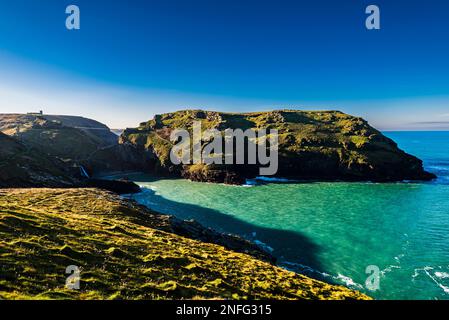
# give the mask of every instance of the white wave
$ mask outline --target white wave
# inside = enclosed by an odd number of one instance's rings
[[[434,275],[439,278],[442,279],[444,279],[449,278],[449,273],[445,272],[435,272]]]
[[[380,272],[382,276],[385,276],[385,274],[391,272],[395,269],[401,269],[401,267],[396,265],[391,265],[387,267],[381,271]]]
[[[347,276],[343,275],[339,273],[337,277],[337,279],[343,282],[346,286],[351,287],[356,287],[362,289],[363,289],[363,286],[357,283],[351,278]]]
[[[449,167],[441,166],[427,166],[428,169],[431,169],[441,171],[449,171]]]
[[[449,287],[446,286],[439,282],[436,278],[444,279],[445,278],[449,278],[449,274],[445,272],[434,272],[433,276],[430,271],[435,269],[433,267],[427,266],[423,268],[418,268],[414,270],[414,274],[412,276],[413,280],[414,279],[420,275],[420,271],[422,271],[439,287],[447,294],[449,294]]]
[[[253,240],[254,243],[265,251],[271,253],[275,250],[274,249],[268,245],[264,243],[261,241],[257,240]]]
[[[305,272],[318,274],[324,277],[327,277],[336,278],[324,272],[321,272],[308,266],[298,263],[291,262],[287,261],[283,261],[281,264],[285,269],[296,272],[299,270],[301,272]]]
[[[142,199],[146,199],[146,197],[149,197],[157,192],[158,188],[155,186],[150,185],[146,184],[139,184],[139,186],[141,189],[141,190],[140,194]]]
[[[291,180],[284,178],[269,177],[265,176],[259,176],[254,179],[254,180],[258,180],[268,182],[293,182],[296,180]]]
[[[246,179],[246,181],[244,185],[242,186],[247,187],[252,187],[256,185],[257,185],[257,181],[254,179]]]
[[[82,175],[87,178],[90,178],[89,174],[87,172],[83,166],[81,164],[80,168]]]
[[[284,261],[280,264],[284,267],[289,270],[302,273],[305,272],[311,274],[315,273],[319,275],[324,278],[329,278],[334,281],[342,283],[348,287],[360,289],[364,289],[363,285],[356,282],[351,278],[340,273],[336,276],[331,275],[327,273],[319,271],[308,266],[302,264]]]
[[[449,287],[445,286],[439,282],[426,270],[424,270],[427,275],[447,294],[449,294]]]
[[[412,278],[415,278],[419,276],[420,275],[420,271],[433,270],[433,267],[427,266],[423,267],[425,268],[418,268],[414,269],[414,275],[413,273]]]
[[[273,183],[279,182],[280,183],[295,182],[298,180],[291,180],[284,178],[280,178],[263,176],[259,176],[253,179],[246,179],[246,181],[244,185],[242,186],[246,187],[250,187],[257,186],[260,182]]]

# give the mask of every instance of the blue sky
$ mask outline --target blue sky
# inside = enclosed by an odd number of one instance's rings
[[[311,109],[338,109],[365,118],[378,128],[406,130],[449,129],[449,2],[444,0],[372,1],[357,0],[325,1],[203,0],[115,1],[97,0],[16,0],[0,3],[0,112],[24,112],[40,109],[52,114],[76,114],[94,118],[114,127],[132,127],[158,113],[188,108],[201,108],[225,111],[251,111],[284,108]],[[370,4],[379,5],[381,12],[381,30],[369,31],[365,28],[365,7]],[[77,4],[81,11],[81,30],[69,31],[65,28],[65,7],[70,4]]]

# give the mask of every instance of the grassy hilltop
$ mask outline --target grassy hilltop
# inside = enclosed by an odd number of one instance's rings
[[[33,147],[43,153],[58,157],[65,160],[70,159],[77,160],[86,158],[99,148],[117,143],[117,137],[104,125],[92,120],[79,117],[20,114],[0,114],[0,131],[21,141]]]
[[[95,174],[113,171],[136,170],[142,169],[138,164],[144,161],[145,155],[136,155],[134,148],[118,144],[118,137],[106,125],[94,120],[76,116],[28,114],[0,114],[0,132],[13,138],[27,148],[31,150],[36,157],[47,157],[63,163],[64,167],[73,175],[79,173],[79,169],[73,170],[81,165],[91,174]]]
[[[197,110],[186,110],[177,112],[157,115],[152,120],[140,124],[138,128],[125,130],[120,139],[122,143],[128,143],[153,154],[158,160],[155,166],[153,161],[147,163],[148,170],[163,169],[194,180],[218,182],[242,182],[246,178],[253,178],[258,175],[258,167],[241,165],[208,165],[175,166],[170,163],[169,156],[172,145],[170,141],[170,134],[173,129],[191,129],[193,121],[201,121],[203,130],[214,128],[223,132],[226,128],[235,129],[277,129],[279,133],[279,169],[277,176],[308,180],[390,181],[409,180],[428,180],[435,177],[424,171],[421,160],[400,150],[395,142],[385,136],[362,119],[337,111],[311,111],[281,110],[266,112],[242,113],[227,113]]]

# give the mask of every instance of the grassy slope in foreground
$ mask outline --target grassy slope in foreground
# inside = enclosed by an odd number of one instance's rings
[[[158,229],[162,215],[137,206],[110,193],[91,189],[11,189],[0,191],[0,263],[1,267],[0,298],[9,299],[114,299],[228,298],[233,299],[243,298],[254,299],[272,298],[278,299],[367,299],[365,295],[340,286],[329,285],[282,269],[244,254],[227,250],[223,247],[186,238]],[[70,265],[78,265],[81,269],[81,290],[65,290],[65,268]]]

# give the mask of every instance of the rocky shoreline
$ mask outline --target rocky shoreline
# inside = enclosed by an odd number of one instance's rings
[[[156,216],[159,222],[155,227],[160,230],[175,234],[192,239],[207,243],[211,243],[219,245],[233,251],[250,255],[260,260],[275,264],[277,259],[261,247],[256,244],[237,235],[222,233],[210,228],[206,227],[194,220],[183,220],[171,215],[164,214],[156,212],[144,206],[139,204],[133,200],[124,198],[124,201],[127,201],[129,206],[133,208],[137,208],[143,212]]]

